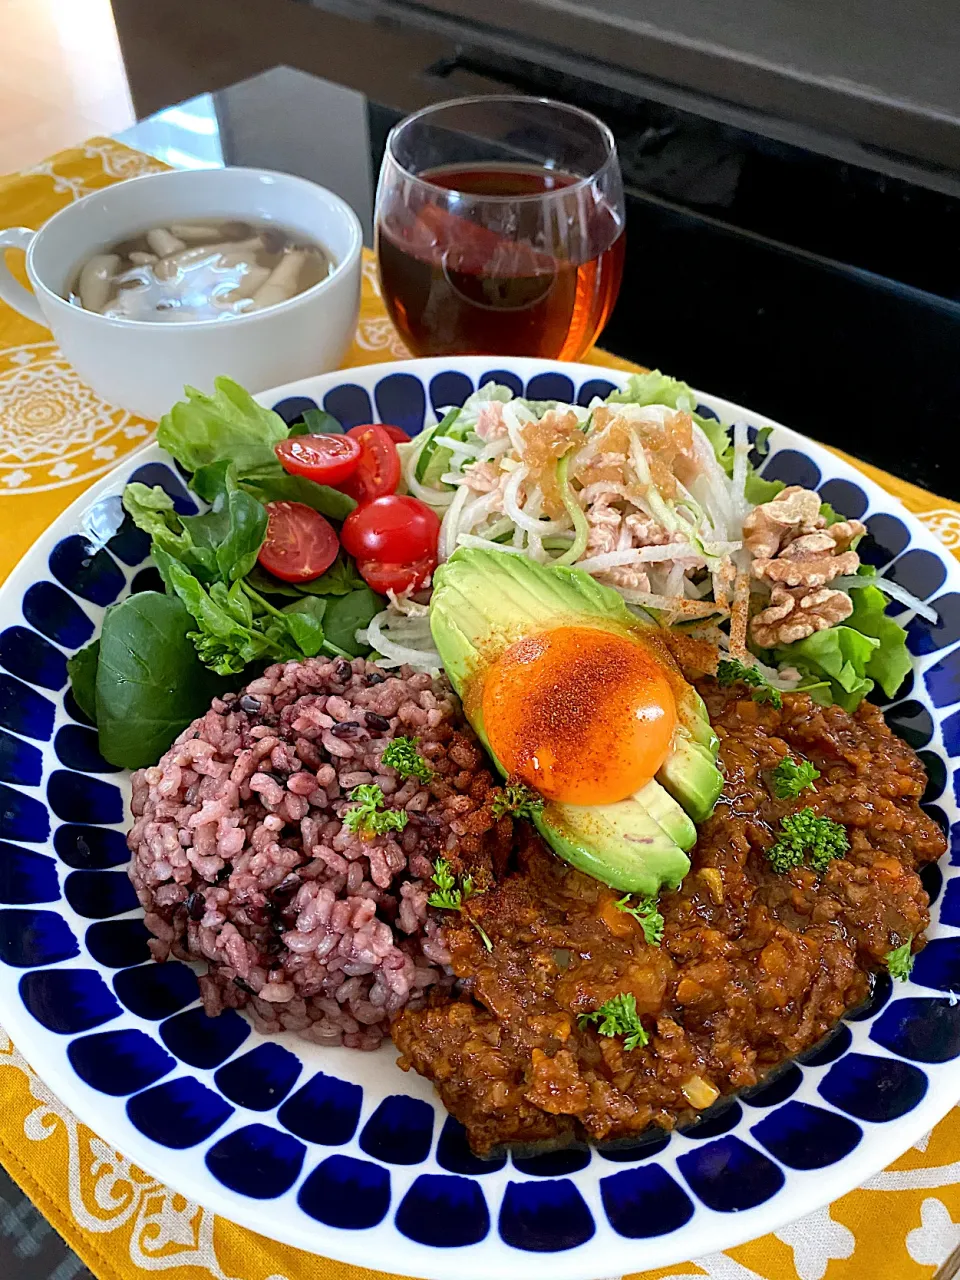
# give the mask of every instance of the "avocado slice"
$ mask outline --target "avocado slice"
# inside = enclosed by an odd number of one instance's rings
[[[686,852],[696,840],[695,822],[709,816],[724,782],[715,762],[718,744],[701,697],[683,679],[656,625],[633,616],[617,592],[574,568],[541,565],[525,557],[487,550],[461,548],[435,573],[430,628],[448,676],[463,700],[468,718],[489,751],[480,704],[478,675],[507,647],[523,637],[560,626],[592,626],[622,634],[648,647],[673,680],[679,724],[673,747],[657,777],[631,797],[612,805],[582,806],[547,802],[535,822],[540,832],[557,853],[579,869],[623,891],[653,896],[661,885],[677,886],[690,867]]]

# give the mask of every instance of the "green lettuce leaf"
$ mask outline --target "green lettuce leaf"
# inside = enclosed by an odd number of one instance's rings
[[[260,406],[249,393],[228,377],[215,378],[215,392],[210,396],[191,387],[185,388],[186,400],[178,403],[158,423],[157,442],[190,472],[221,459],[230,459],[241,473],[260,463],[275,461],[274,446],[288,436],[288,428],[279,415]]]
[[[880,685],[886,695],[893,698],[912,666],[907,647],[907,636],[903,627],[886,615],[887,598],[880,589],[869,584],[862,587],[855,587],[850,590],[855,609],[845,623],[866,636],[876,638],[878,645],[867,666],[866,674]]]
[[[844,623],[776,650],[777,664],[794,666],[808,678],[800,686],[818,701],[833,701],[852,712],[877,682],[889,698],[894,696],[911,667],[904,628],[885,615],[886,597],[868,582],[864,587],[850,589],[855,609]],[[828,681],[829,699],[823,684]]]
[[[643,373],[631,375],[624,390],[612,392],[607,398],[607,403],[631,403],[641,405],[661,404],[676,409],[692,412],[696,405],[696,399],[691,388],[686,383],[663,374],[658,369]],[[722,430],[721,424],[715,423]]]

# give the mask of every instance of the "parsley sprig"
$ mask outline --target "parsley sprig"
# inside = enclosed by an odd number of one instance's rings
[[[781,799],[798,798],[804,789],[814,789],[814,781],[822,775],[810,761],[804,760],[799,763],[788,756],[782,759],[773,772],[774,788],[776,797]]]
[[[391,831],[402,831],[407,824],[408,816],[405,810],[384,809],[385,798],[380,786],[375,784],[366,784],[355,787],[350,793],[349,799],[356,804],[344,813],[342,820],[345,827],[365,839]]]
[[[909,935],[901,946],[890,951],[886,954],[885,959],[891,977],[896,980],[905,981],[909,978],[914,964],[914,957],[912,953],[912,947],[913,935]]]
[[[631,915],[636,919],[641,926],[647,944],[653,946],[659,946],[662,940],[664,929],[664,919],[658,908],[658,901],[654,898],[647,898],[635,903],[630,902],[631,895],[627,894],[615,903],[616,909]]]
[[[530,820],[543,810],[543,799],[536,791],[521,782],[508,782],[502,789],[501,794],[494,799],[492,807],[493,816],[498,819],[506,814],[510,814],[513,818],[524,818]]]
[[[782,708],[782,693],[770,684],[756,667],[747,665],[736,659],[724,659],[717,664],[716,679],[721,686],[728,686],[737,682],[745,683],[752,688],[751,696],[753,700],[762,703],[768,702],[777,709]]]
[[[463,876],[458,887],[448,859],[441,857],[437,859],[431,879],[437,887],[427,898],[428,905],[441,909],[454,910],[463,913],[463,903],[474,894],[474,884],[472,875]],[[477,931],[488,951],[492,951],[493,945],[489,937],[479,923],[471,919],[469,921]]]
[[[414,777],[423,782],[427,782],[433,777],[433,770],[430,765],[418,751],[419,739],[401,736],[393,739],[388,745],[381,756],[381,763],[392,768],[404,778]]]
[[[781,821],[781,829],[777,840],[766,852],[774,871],[781,874],[803,864],[807,856],[813,869],[820,873],[824,872],[833,858],[842,856],[850,846],[844,826],[828,818],[818,816],[812,808],[807,807],[795,813],[784,816]]]
[[[628,1051],[644,1046],[649,1042],[649,1037],[641,1022],[637,1012],[635,996],[631,992],[617,994],[594,1011],[580,1016],[577,1022],[581,1029],[592,1023],[597,1024],[597,1034],[608,1037],[624,1036],[624,1049]]]

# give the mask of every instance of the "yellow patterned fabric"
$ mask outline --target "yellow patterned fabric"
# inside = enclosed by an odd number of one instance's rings
[[[365,1271],[273,1243],[190,1202],[144,1173],[83,1124],[54,1096],[0,1029],[0,1161],[100,1280],[147,1280],[148,1274],[168,1280],[372,1280],[387,1273]],[[643,1275],[649,1280],[925,1280],[960,1243],[960,1110],[956,1109],[929,1134],[866,1185],[803,1220],[736,1249]],[[65,363],[46,331],[0,305],[0,581],[43,530],[92,481],[149,438],[153,426],[98,400]],[[0,182],[0,225],[38,226],[60,208],[101,186],[164,166],[109,139],[99,138]],[[381,306],[373,261],[365,260],[361,321],[348,366],[402,358],[407,354]],[[960,507],[868,466],[856,464],[914,512],[955,554],[960,555]],[[625,370],[634,367],[597,350],[587,360]]]

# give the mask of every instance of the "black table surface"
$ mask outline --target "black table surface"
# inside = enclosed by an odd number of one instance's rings
[[[960,478],[947,461],[960,389],[960,261],[957,255],[960,204],[947,197],[744,134],[722,131],[690,114],[661,121],[670,152],[650,144],[650,124],[613,100],[601,111],[618,137],[627,188],[627,259],[620,299],[600,342],[613,352],[750,407],[933,491],[960,499]],[[404,112],[352,88],[287,67],[277,67],[237,84],[165,109],[119,136],[175,165],[252,165],[296,173],[337,191],[357,210],[370,244],[376,179],[387,132]]]

